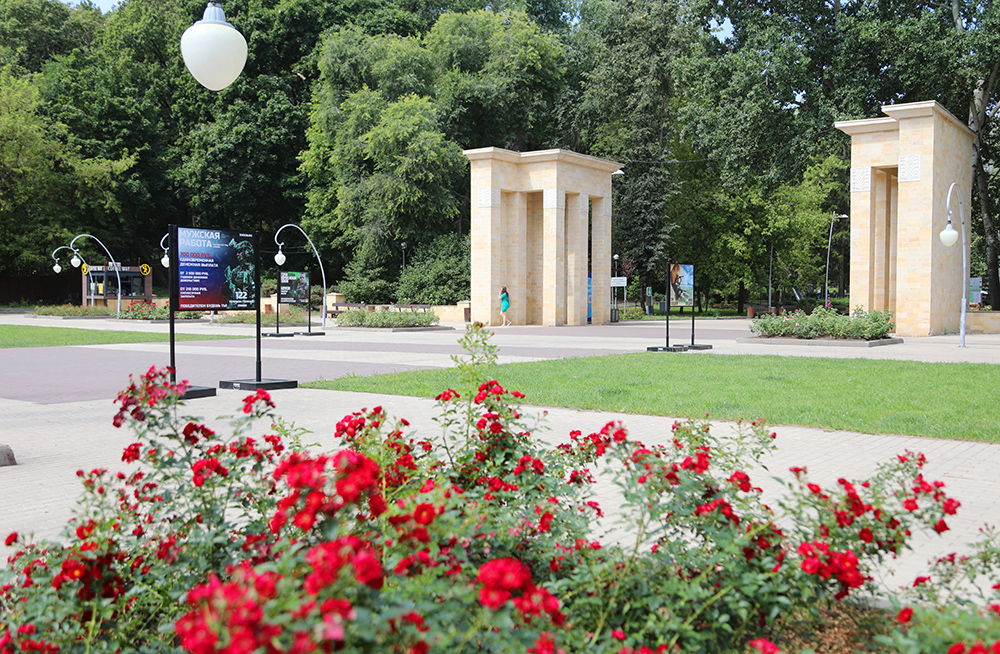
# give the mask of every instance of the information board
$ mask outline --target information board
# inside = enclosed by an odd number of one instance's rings
[[[177,226],[177,240],[178,310],[255,310],[258,304],[258,241],[256,233],[231,230],[206,229]]]
[[[307,272],[286,272],[282,271],[279,275],[278,294],[278,302],[286,304],[308,304],[310,295],[310,286],[309,277]]]

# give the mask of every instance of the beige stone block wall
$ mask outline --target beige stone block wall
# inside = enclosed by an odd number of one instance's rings
[[[487,324],[500,324],[499,289],[506,284],[512,299],[508,316],[515,324],[574,325],[586,323],[588,266],[593,279],[593,323],[607,322],[610,317],[605,296],[600,290],[610,287],[610,237],[611,173],[619,169],[620,164],[562,150],[517,153],[493,147],[465,151],[471,162],[472,198],[472,318]],[[588,232],[592,243],[587,248]]]
[[[947,222],[946,206],[949,186],[956,182],[960,191],[955,194],[955,221],[959,221],[958,198],[967,206],[971,198],[972,135],[966,126],[934,101],[882,107],[888,118],[839,122],[835,126],[852,136],[851,187],[851,307],[895,311],[898,336],[923,336],[957,330],[962,280],[960,249],[947,250],[937,236]],[[971,207],[963,206],[967,222]]]

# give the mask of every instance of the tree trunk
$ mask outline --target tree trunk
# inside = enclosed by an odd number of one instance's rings
[[[994,298],[1000,296],[1000,275],[998,271],[997,233],[989,201],[988,174],[984,166],[981,149],[982,135],[988,122],[995,112],[996,106],[989,112],[987,104],[995,86],[1000,65],[1000,60],[994,64],[988,79],[980,79],[977,87],[974,91],[970,107],[969,127],[975,135],[973,143],[974,149],[974,174],[983,226],[986,249],[987,283],[991,307],[995,309],[998,305]],[[965,230],[965,236],[971,241],[971,230]]]
[[[997,233],[989,206],[988,183],[988,175],[979,163],[977,151],[977,165],[975,171],[980,208],[983,224],[985,243],[985,254],[987,266],[987,286],[990,305],[993,310],[1000,308],[996,298],[1000,298],[1000,272],[998,268]],[[971,233],[967,237],[971,239]]]

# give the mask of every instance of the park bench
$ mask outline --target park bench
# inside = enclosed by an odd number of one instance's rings
[[[328,306],[327,313],[329,317],[335,318],[345,311],[363,309],[367,306],[363,304],[347,303],[334,303],[329,305]]]

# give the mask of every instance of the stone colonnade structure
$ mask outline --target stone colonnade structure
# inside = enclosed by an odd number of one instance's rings
[[[960,121],[935,101],[882,106],[886,118],[835,122],[836,127],[851,136],[851,218],[850,309],[894,311],[898,336],[925,336],[958,331],[961,298],[966,294],[960,247],[944,247],[938,235],[946,227],[948,194],[952,183],[958,184],[951,201],[954,228],[960,231],[965,220],[966,237],[957,244],[968,249],[971,236],[970,224],[974,134]]]
[[[499,291],[505,285],[512,299],[508,317],[514,324],[587,325],[588,312],[588,268],[592,278],[592,322],[599,325],[610,320],[611,232],[611,174],[621,168],[620,164],[560,149],[521,153],[491,147],[464,151],[471,164],[471,318],[486,324],[500,324]]]

